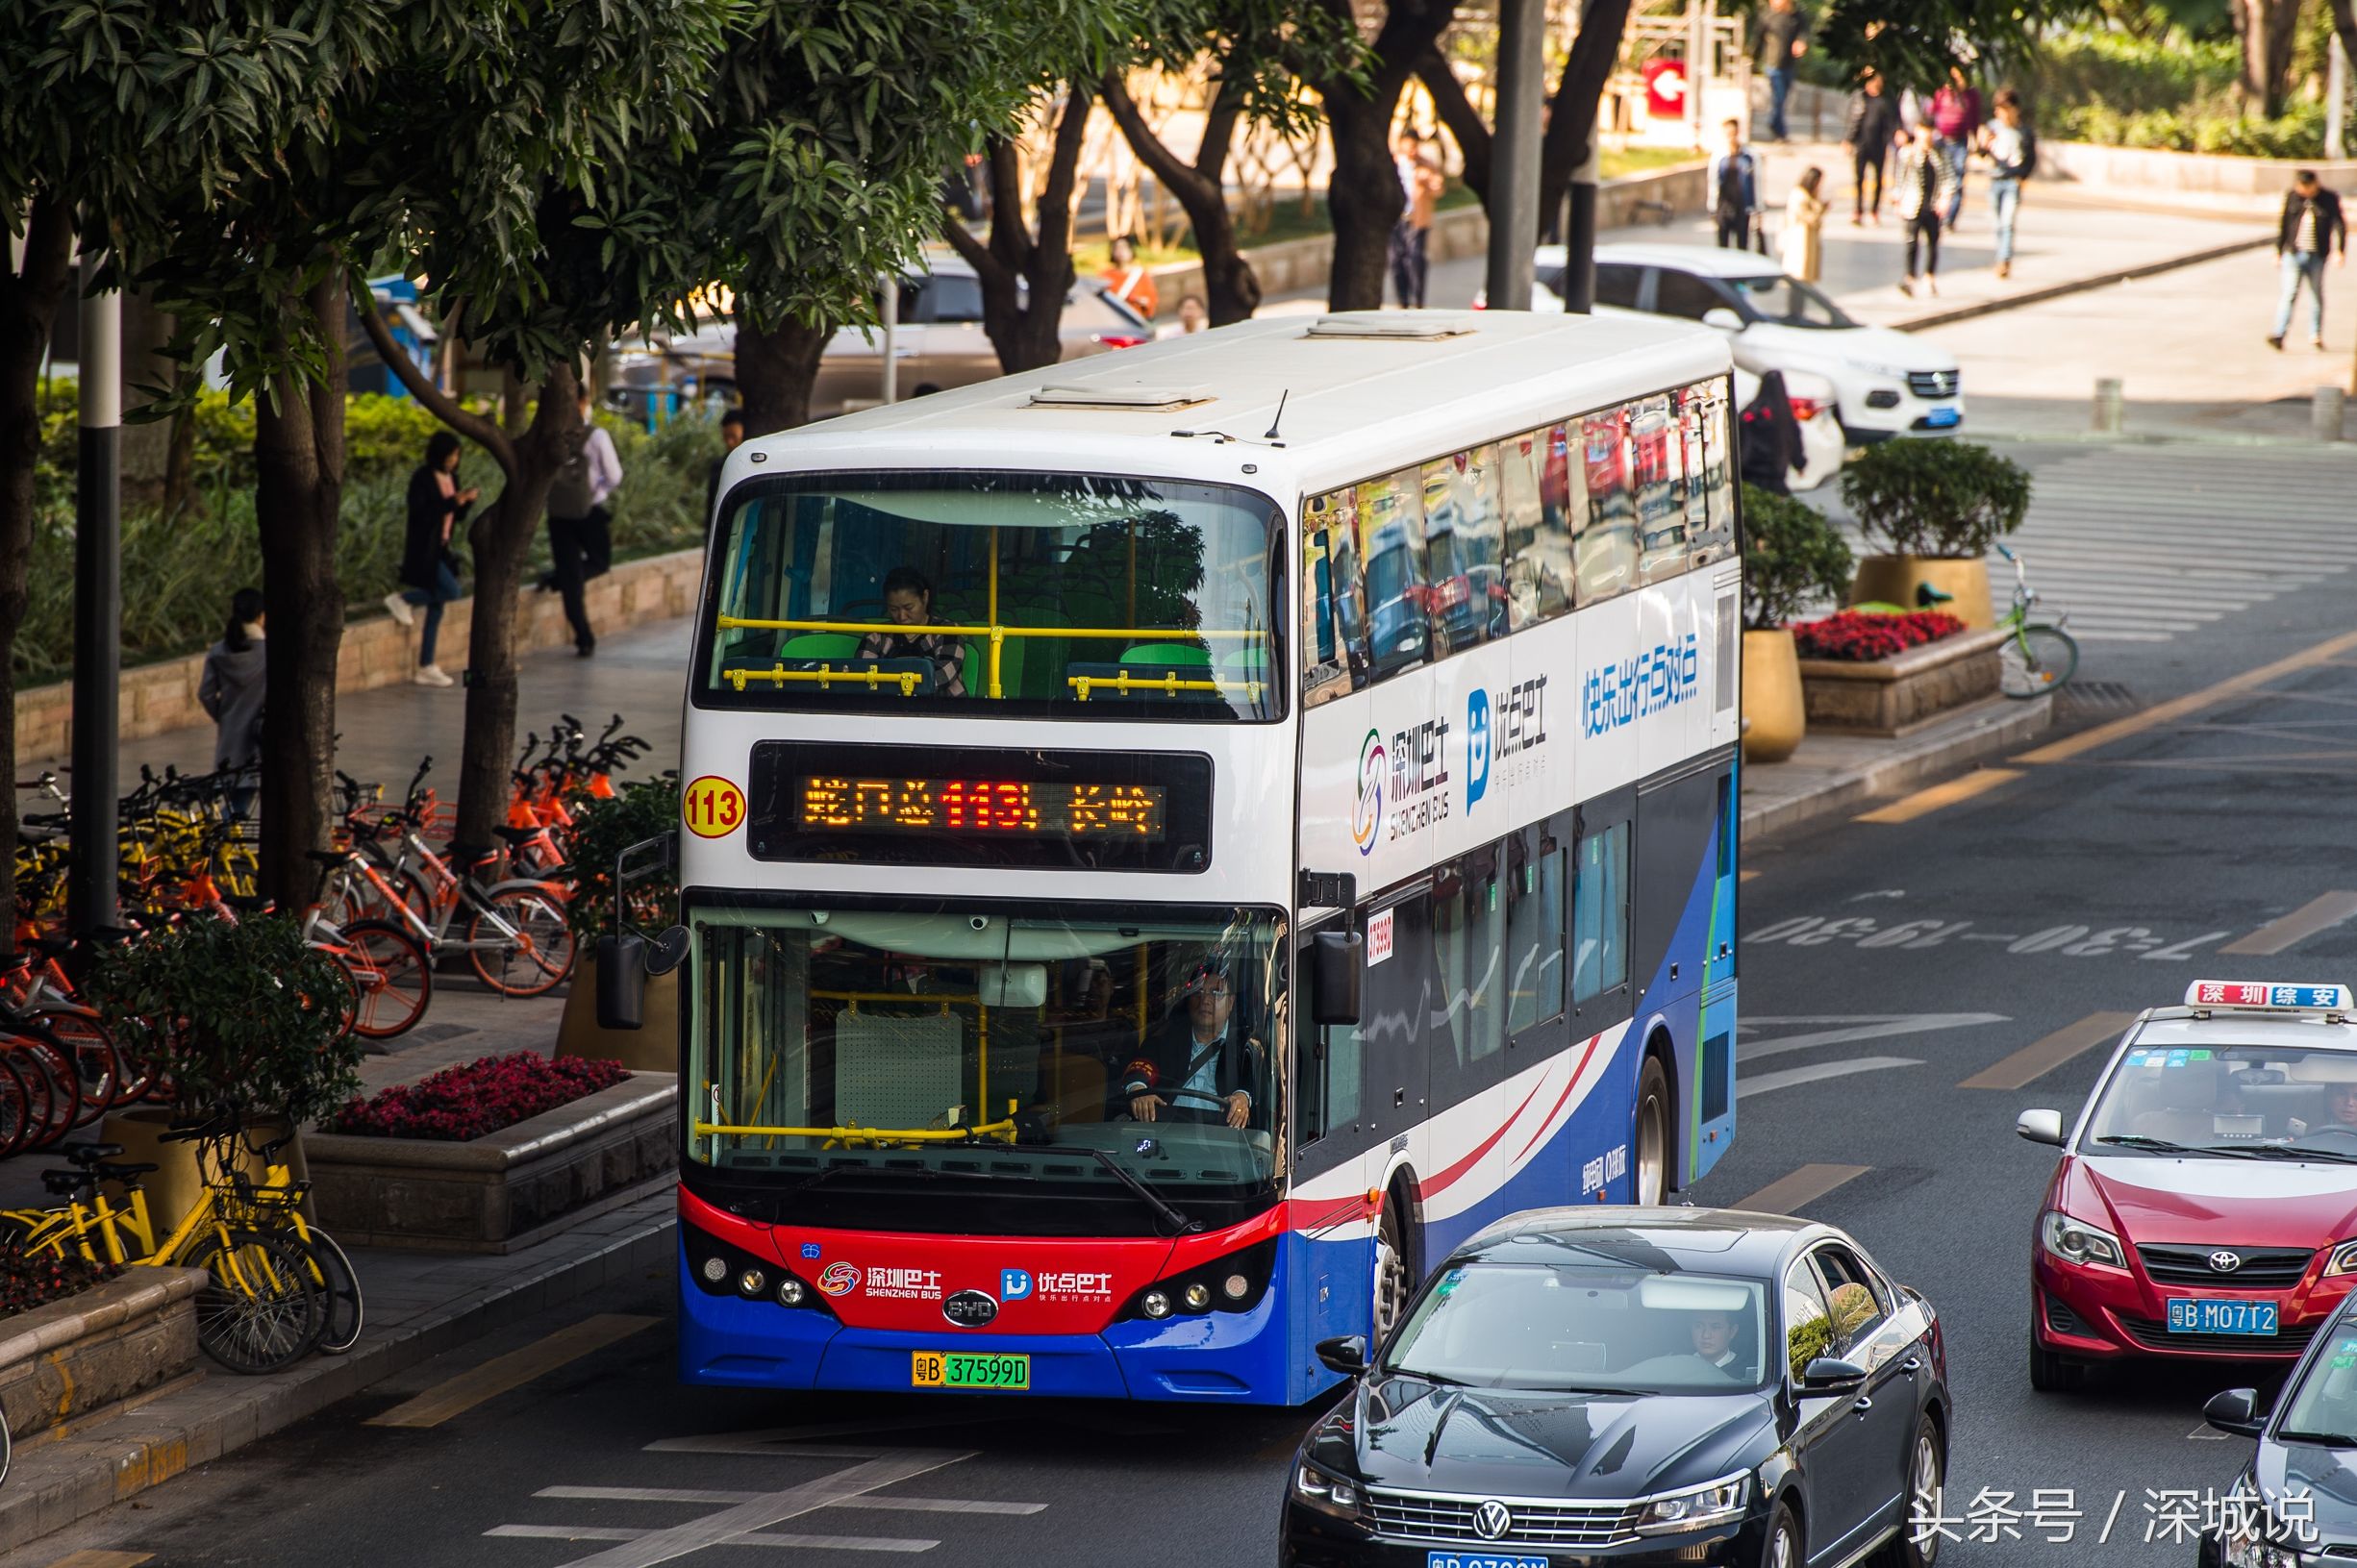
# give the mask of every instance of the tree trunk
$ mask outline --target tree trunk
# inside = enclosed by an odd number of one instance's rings
[[[1392,81],[1391,88],[1364,95],[1342,83],[1324,100],[1334,150],[1334,166],[1328,188],[1328,204],[1334,237],[1328,306],[1336,311],[1381,309],[1384,301],[1391,236],[1401,216],[1405,199],[1390,145],[1390,131],[1400,85],[1386,72],[1383,79]]]
[[[944,236],[975,270],[982,287],[985,330],[1007,375],[1056,363],[1062,357],[1062,310],[1075,279],[1070,253],[1072,193],[1092,98],[1088,87],[1074,82],[1069,88],[1052,141],[1047,176],[1035,204],[1037,237],[1032,235],[1020,203],[1009,198],[1020,188],[1016,149],[1011,141],[994,137],[986,144],[993,195],[988,245],[975,239],[956,214],[945,210]]]
[[[1437,47],[1428,49],[1417,59],[1416,74],[1433,100],[1436,114],[1459,148],[1462,179],[1488,212],[1492,135],[1444,57]]]
[[[578,381],[571,363],[559,362],[537,388],[537,405],[529,426],[513,443],[513,463],[498,500],[476,515],[467,531],[475,579],[465,687],[466,701],[455,841],[467,846],[497,847],[495,829],[505,824],[511,787],[518,697],[515,620],[526,560],[555,476],[586,435],[577,405]]]
[[[1108,73],[1101,87],[1106,105],[1132,149],[1187,212],[1203,266],[1206,309],[1213,327],[1250,319],[1264,296],[1256,275],[1243,253],[1224,190],[1224,176],[1241,109],[1242,89],[1222,80],[1206,118],[1196,158],[1191,165],[1179,160],[1146,124],[1116,71]]]
[[[2282,114],[2296,32],[2301,0],[2234,0],[2234,16],[2242,46],[2241,92],[2252,109],[2269,118]]]
[[[734,350],[736,381],[748,438],[797,427],[809,422],[814,385],[833,329],[789,321],[774,330],[758,330],[741,314]]]
[[[1542,141],[1538,229],[1542,236],[1552,231],[1559,219],[1572,176],[1589,159],[1601,95],[1617,63],[1632,0],[1586,0],[1579,33],[1550,103]]]
[[[17,271],[0,265],[0,782],[13,785],[0,791],[0,844],[14,846],[18,825],[14,779],[17,762],[14,728],[13,647],[27,610],[29,565],[34,527],[34,471],[39,446],[38,380],[50,328],[71,272],[72,230],[65,208],[38,195],[25,213],[23,262]],[[16,916],[14,856],[0,856],[0,953],[13,952]]]
[[[169,422],[168,447],[160,504],[162,514],[167,518],[178,515],[188,504],[193,492],[194,481],[193,465],[196,427],[195,415],[185,409],[172,416]]]
[[[317,876],[306,854],[329,847],[334,824],[337,667],[344,610],[335,569],[345,455],[344,413],[347,381],[343,336],[347,295],[341,272],[334,271],[307,293],[280,302],[285,316],[310,315],[326,353],[323,378],[314,384],[296,374],[282,378],[256,401],[257,514],[267,622],[264,734],[261,769],[261,892],[283,908],[298,909],[311,902]]]

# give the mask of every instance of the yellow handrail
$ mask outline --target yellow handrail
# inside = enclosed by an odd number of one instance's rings
[[[952,635],[963,636],[1057,637],[1096,639],[1153,638],[1166,641],[1215,638],[1245,640],[1266,638],[1266,629],[1114,628],[1026,627],[936,623],[915,624],[740,618],[723,614],[715,618],[719,630],[739,629],[898,635]]]
[[[1133,677],[1125,672],[1114,676],[1067,677],[1067,684],[1077,689],[1077,700],[1087,702],[1093,686],[1113,686],[1125,695],[1133,691],[1176,693],[1182,691],[1244,691],[1251,702],[1258,703],[1264,683],[1258,681],[1231,682],[1213,680],[1180,680],[1174,674],[1162,677],[1141,676]]]
[[[697,1121],[690,1128],[693,1136],[788,1136],[814,1137],[844,1142],[952,1142],[978,1136],[997,1137],[1012,1142],[1016,1132],[1013,1119],[966,1128],[894,1130],[858,1127],[732,1126]]]
[[[914,696],[916,685],[923,678],[919,672],[892,672],[876,669],[858,670],[826,666],[811,671],[788,671],[780,664],[769,670],[726,670],[723,675],[740,694],[750,681],[765,681],[782,684],[790,682],[815,682],[823,686],[836,682],[864,683],[872,688],[888,683],[900,685],[903,697]]]

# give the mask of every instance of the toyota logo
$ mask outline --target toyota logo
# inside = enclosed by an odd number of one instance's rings
[[[1475,1531],[1485,1539],[1493,1541],[1503,1538],[1512,1528],[1513,1518],[1509,1509],[1500,1502],[1489,1501],[1481,1504],[1474,1511],[1473,1522]]]
[[[2207,1262],[2213,1271],[2223,1274],[2234,1272],[2240,1268],[2244,1260],[2240,1254],[2225,1249],[2210,1253]]]

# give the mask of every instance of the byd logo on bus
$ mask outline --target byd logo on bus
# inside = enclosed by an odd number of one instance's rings
[[[1582,731],[1591,739],[1689,701],[1699,693],[1697,635],[1689,633],[1676,641],[1661,643],[1627,660],[1612,661],[1588,671],[1583,678],[1580,707]]]

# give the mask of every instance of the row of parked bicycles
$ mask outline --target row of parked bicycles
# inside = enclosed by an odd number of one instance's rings
[[[573,886],[567,844],[585,804],[614,795],[613,776],[649,748],[615,716],[596,737],[566,714],[545,735],[531,734],[513,773],[514,793],[496,844],[466,846],[448,841],[456,813],[427,783],[433,759],[424,759],[395,805],[382,788],[339,773],[339,819],[333,848],[311,852],[319,871],[315,900],[301,913],[306,943],[336,958],[348,985],[338,1004],[350,1033],[386,1042],[416,1026],[430,1004],[439,964],[465,965],[491,990],[511,998],[545,995],[572,973],[576,945],[564,915]],[[0,958],[0,1157],[59,1146],[76,1130],[127,1104],[166,1097],[153,1068],[117,1045],[81,983],[96,951],[192,919],[238,920],[271,908],[257,895],[250,773],[166,774],[144,776],[118,805],[121,926],[78,935],[63,930],[72,803],[53,775],[17,785],[45,793],[60,809],[26,814],[16,861],[20,915],[13,953]]]

